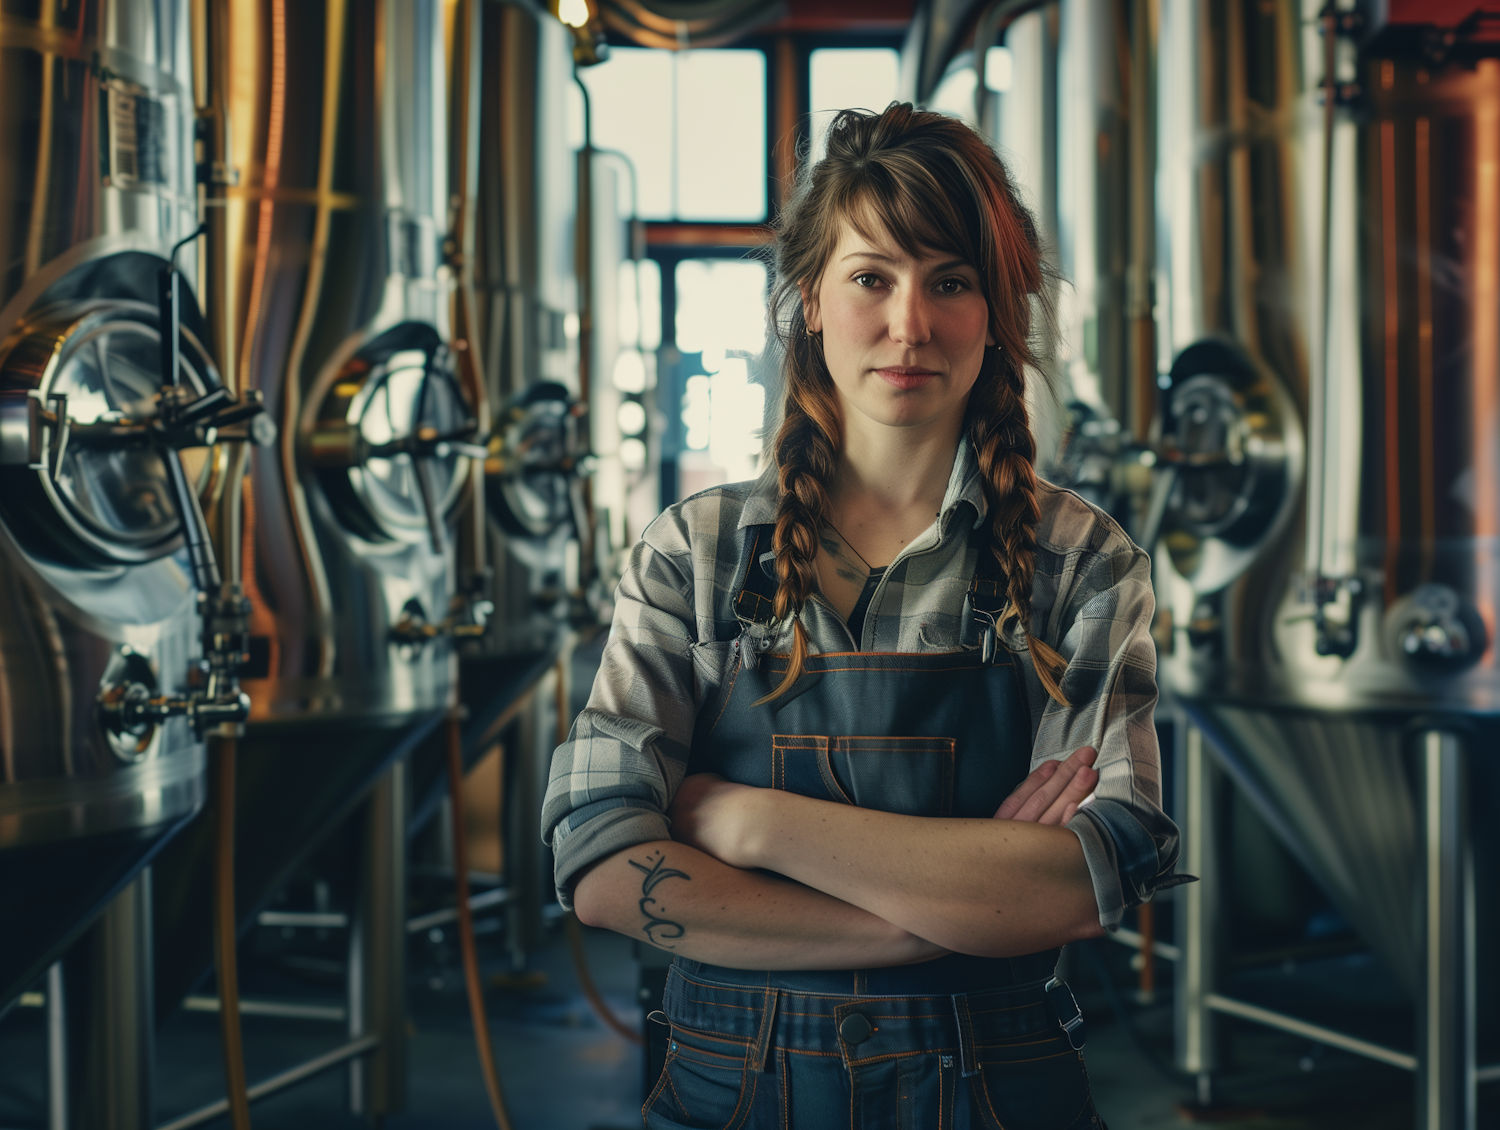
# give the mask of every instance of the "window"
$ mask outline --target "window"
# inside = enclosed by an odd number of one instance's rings
[[[684,354],[701,354],[701,372],[686,378],[681,411],[686,451],[705,451],[709,466],[696,468],[707,475],[684,479],[685,494],[717,482],[733,482],[753,478],[758,472],[765,411],[765,388],[750,381],[750,363],[764,350],[767,273],[763,263],[740,260],[684,260],[676,268],[677,313],[676,320],[677,348]]]
[[[824,155],[826,129],[838,111],[851,108],[881,111],[897,97],[899,62],[898,52],[888,48],[826,48],[812,51],[809,60],[809,87],[811,118],[812,159],[816,161]]]
[[[594,145],[623,152],[635,163],[640,193],[639,212],[644,219],[756,222],[767,215],[766,131],[766,59],[760,50],[721,49],[678,52],[616,46],[605,63],[579,72],[590,94]]]

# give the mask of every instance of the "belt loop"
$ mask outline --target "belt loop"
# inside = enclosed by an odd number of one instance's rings
[[[779,990],[773,987],[767,986],[759,1028],[749,1055],[747,1067],[761,1073],[768,1071],[771,1060],[771,1051],[773,1044],[771,1037],[778,1003]]]
[[[953,994],[952,999],[958,1032],[961,1075],[966,1078],[979,1074],[967,998],[967,994]]]

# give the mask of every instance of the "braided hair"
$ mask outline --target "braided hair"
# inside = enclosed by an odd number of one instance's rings
[[[1046,273],[1035,225],[996,154],[977,133],[956,119],[893,102],[882,114],[843,110],[828,129],[825,158],[805,167],[780,215],[774,251],[776,279],[770,298],[770,319],[783,353],[781,420],[770,449],[781,491],[773,542],[778,578],[774,617],[793,624],[793,646],[785,675],[768,700],[784,694],[804,672],[808,641],[799,613],[816,588],[819,534],[831,511],[827,485],[832,482],[841,438],[837,402],[819,337],[807,331],[803,293],[814,291],[847,223],[867,237],[877,221],[909,253],[920,256],[934,249],[959,255],[975,267],[989,311],[989,331],[998,348],[989,349],[968,403],[965,427],[980,470],[989,517],[990,547],[1006,579],[1007,607],[1002,627],[1019,622],[1039,678],[1050,696],[1067,705],[1061,684],[1067,661],[1030,631],[1036,528],[1040,517],[1035,469],[1036,444],[1029,423],[1025,385],[1027,368],[1037,365],[1031,339],[1034,309],[1048,315]]]

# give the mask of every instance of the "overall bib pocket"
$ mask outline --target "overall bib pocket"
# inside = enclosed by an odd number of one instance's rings
[[[944,737],[909,737],[788,735],[772,734],[771,787],[854,806],[906,815],[931,817],[952,815],[956,750],[956,739]]]
[[[747,1069],[749,1041],[686,1028],[673,1024],[663,1070],[641,1111],[648,1130],[736,1130],[748,1118],[753,1102],[758,1073]]]

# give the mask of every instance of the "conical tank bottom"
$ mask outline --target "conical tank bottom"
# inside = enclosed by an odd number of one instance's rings
[[[238,745],[236,763],[236,906],[242,931],[276,889],[286,882],[351,812],[379,776],[397,759],[407,754],[443,720],[442,710],[393,717],[303,717],[279,722],[251,723]],[[170,1015],[213,961],[212,903],[215,829],[211,806],[165,850],[153,869],[157,1015]]]
[[[1205,733],[1224,769],[1361,937],[1387,965],[1406,993],[1414,996],[1419,980],[1417,915],[1420,849],[1417,799],[1406,750],[1411,738],[1402,718],[1332,714],[1184,699],[1182,704]]]
[[[0,1007],[0,1011],[24,991],[80,936],[109,902],[151,861],[153,855],[186,820],[179,819],[144,828],[130,829],[0,849]]]

